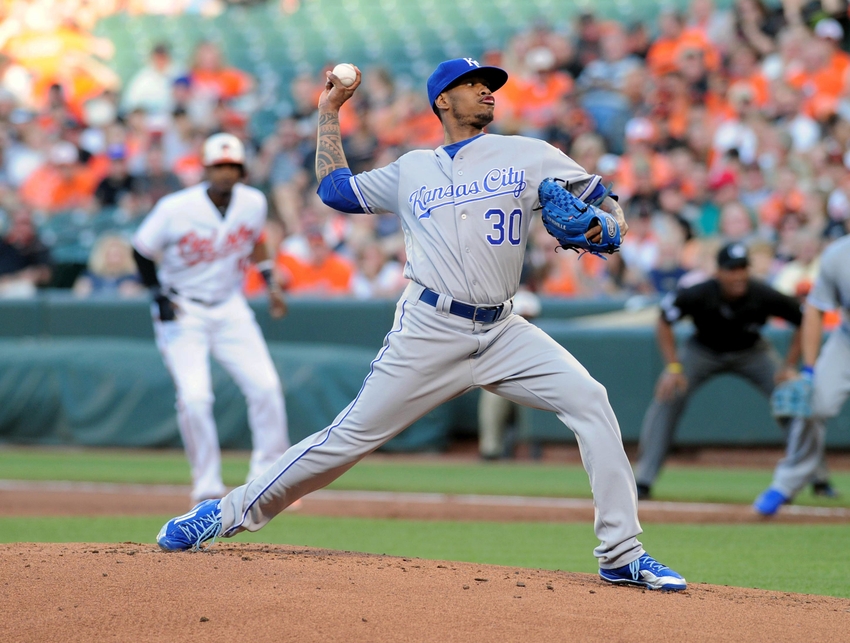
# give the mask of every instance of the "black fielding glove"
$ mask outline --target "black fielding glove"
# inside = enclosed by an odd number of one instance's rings
[[[173,302],[159,289],[152,290],[153,300],[157,305],[159,310],[159,317],[160,321],[165,322],[175,321],[176,317],[176,308]]]

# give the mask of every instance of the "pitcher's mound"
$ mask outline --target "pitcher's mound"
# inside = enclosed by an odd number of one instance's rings
[[[845,641],[850,623],[850,600],[691,583],[687,592],[665,593],[606,585],[594,575],[372,555],[296,547],[218,542],[206,553],[163,553],[151,544],[0,544],[0,585],[3,597],[0,641],[157,641],[346,642],[432,642],[630,641],[673,640],[673,636],[702,641]]]

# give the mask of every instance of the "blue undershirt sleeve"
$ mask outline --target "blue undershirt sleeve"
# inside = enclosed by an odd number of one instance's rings
[[[325,176],[320,183],[317,192],[324,204],[336,210],[346,213],[364,213],[365,211],[358,200],[351,186],[350,181],[352,174],[348,168],[340,168]]]

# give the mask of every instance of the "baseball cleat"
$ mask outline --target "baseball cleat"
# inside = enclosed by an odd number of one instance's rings
[[[161,529],[157,537],[157,542],[160,548],[165,551],[183,551],[187,550],[198,551],[203,543],[209,540],[214,541],[220,535],[222,528],[220,504],[220,500],[207,500],[198,504],[189,512],[168,521]]]
[[[763,516],[772,516],[776,514],[782,504],[786,504],[790,500],[783,494],[774,488],[770,487],[759,495],[753,504],[753,509],[759,514]]]
[[[633,585],[652,590],[679,591],[686,589],[687,585],[683,577],[671,569],[663,565],[645,553],[640,558],[625,566],[612,569],[599,569],[599,575],[603,580],[615,584]]]
[[[827,482],[814,482],[812,485],[812,491],[814,495],[827,498],[838,498],[839,496],[837,491],[830,482],[826,481]]]

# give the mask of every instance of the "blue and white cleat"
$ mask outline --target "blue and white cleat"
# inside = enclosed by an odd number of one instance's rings
[[[189,512],[168,521],[161,529],[157,537],[157,542],[160,548],[165,551],[183,551],[187,550],[198,551],[203,543],[209,540],[214,541],[220,535],[222,528],[220,504],[220,499],[204,500],[198,504]]]
[[[688,588],[685,579],[673,570],[663,565],[645,553],[640,558],[625,566],[612,569],[600,569],[599,574],[602,579],[613,584],[623,584],[639,586],[651,590],[680,591]]]
[[[770,487],[759,495],[757,499],[754,501],[753,508],[757,513],[763,516],[771,516],[775,515],[781,506],[789,502],[789,498],[774,488]]]

